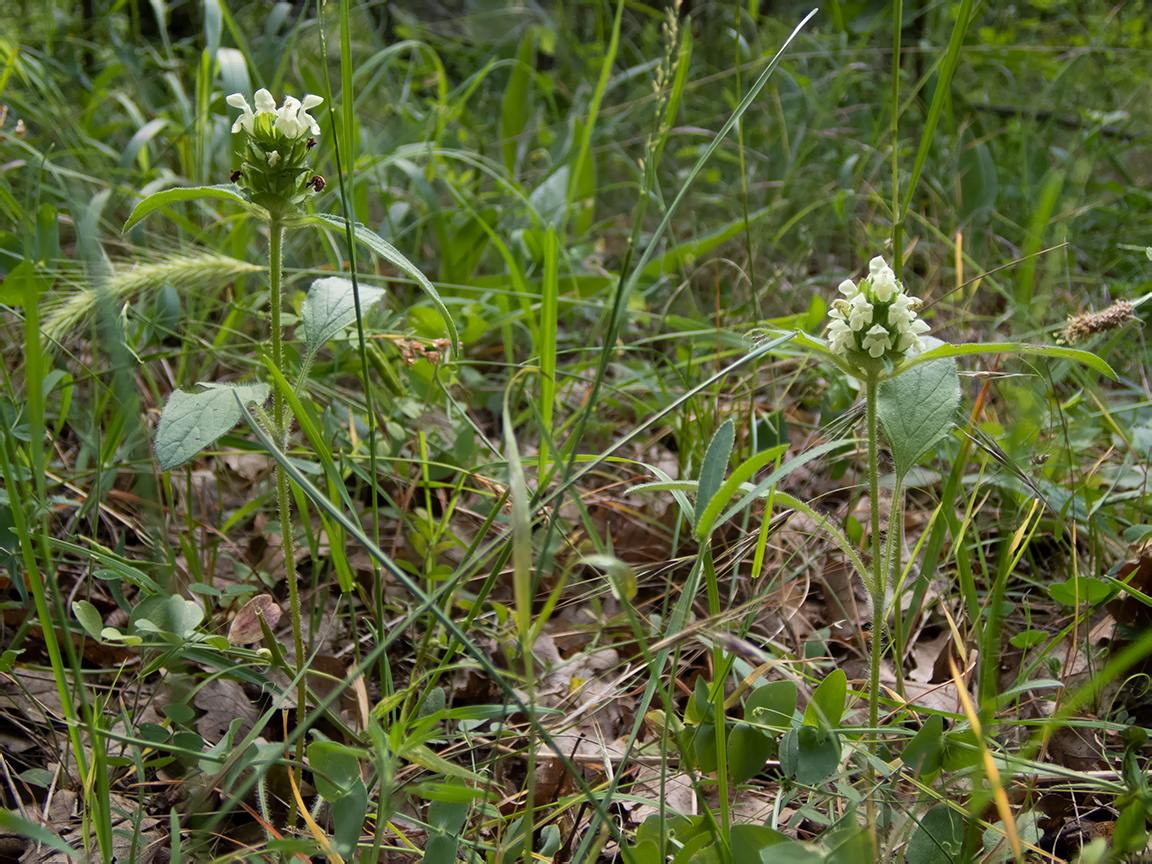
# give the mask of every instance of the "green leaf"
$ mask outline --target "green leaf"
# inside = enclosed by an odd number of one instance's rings
[[[738,784],[746,782],[763,770],[774,749],[774,740],[762,731],[745,723],[736,723],[729,734],[727,753],[729,768],[733,781]]]
[[[787,450],[790,445],[785,443],[763,451],[750,458],[737,467],[707,503],[696,524],[695,533],[699,540],[707,537],[722,509],[735,495],[743,484],[765,465],[772,463]],[[697,509],[701,506],[698,498]]]
[[[943,718],[939,715],[930,715],[922,727],[905,747],[900,757],[905,764],[919,775],[933,775],[941,766],[943,747]]]
[[[1119,853],[1126,854],[1133,854],[1143,851],[1146,845],[1148,834],[1146,827],[1146,807],[1143,801],[1135,800],[1130,803],[1124,808],[1115,822],[1112,840],[1114,849]]]
[[[196,187],[183,187],[166,190],[152,194],[137,204],[122,230],[127,231],[142,219],[159,208],[178,202],[201,199],[219,199],[233,201],[258,218],[266,220],[270,217],[266,209],[254,204],[233,184]]]
[[[79,861],[88,860],[89,856],[71,847],[56,834],[47,828],[27,820],[6,809],[0,809],[0,828],[5,829],[7,833],[29,839],[59,852],[67,859]]]
[[[753,862],[769,860],[768,855],[764,854],[764,850],[790,841],[788,836],[764,825],[746,823],[731,825],[730,837],[733,862]],[[772,859],[776,860],[792,860],[790,859]]]
[[[362,223],[353,223],[352,232],[355,238],[366,245],[384,259],[412,277],[428,295],[443,319],[452,343],[453,355],[459,354],[459,336],[454,322],[436,289],[419,268],[389,243]],[[347,231],[347,222],[342,218],[325,214],[311,214],[298,220],[300,224],[317,224],[343,231]]]
[[[338,800],[351,792],[357,782],[361,780],[360,767],[360,759],[364,751],[329,741],[315,741],[308,745],[307,750],[309,767],[313,770],[317,790],[324,800],[330,802]]]
[[[804,721],[805,726],[823,726],[830,729],[839,726],[845,708],[847,687],[846,673],[840,667],[830,673],[815,690],[805,710]]]
[[[745,707],[745,719],[776,729],[788,729],[792,727],[792,719],[796,708],[798,697],[796,684],[791,681],[776,681],[754,689],[748,697]]]
[[[194,601],[186,599],[178,595],[173,595],[168,598],[168,631],[183,640],[189,639],[194,633],[196,628],[204,618],[204,609]]]
[[[942,767],[948,771],[957,771],[972,767],[980,763],[981,759],[978,742],[974,732],[969,728],[955,730],[945,733],[942,760]]]
[[[836,734],[826,729],[813,726],[803,726],[798,729],[790,729],[782,739],[780,746],[780,759],[782,769],[786,775],[794,776],[799,783],[810,785],[820,782],[835,772],[839,764],[840,754],[840,745]]]
[[[87,634],[100,641],[103,624],[100,614],[89,601],[79,599],[72,602],[71,607],[75,617]]]
[[[925,813],[907,846],[905,859],[908,864],[939,864],[958,861],[963,846],[964,824],[963,816],[948,804],[942,803],[934,806]]]
[[[703,514],[708,505],[721,487],[734,441],[734,423],[728,419],[718,428],[709,445],[700,468],[699,483],[696,501],[694,522],[699,525]]]
[[[1096,355],[1083,350],[1059,346],[1048,346],[1023,343],[973,343],[954,345],[946,343],[909,359],[896,370],[896,375],[901,375],[918,365],[942,358],[964,356],[979,354],[1015,354],[1043,356],[1069,360],[1082,363],[1117,381],[1117,375],[1107,363]]]
[[[618,600],[622,602],[629,602],[634,598],[638,590],[638,580],[635,570],[629,565],[614,556],[597,554],[581,557],[579,563],[596,567],[604,571],[608,577],[611,590]]]
[[[367,789],[362,779],[357,778],[348,793],[329,804],[333,821],[332,850],[346,859],[352,857],[360,837],[368,810],[368,798]]]
[[[881,382],[878,389],[877,413],[889,442],[897,476],[904,477],[933,446],[946,436],[954,425],[961,392],[955,360],[945,358],[915,366],[905,373]]]
[[[301,319],[309,352],[314,353],[324,344],[342,334],[345,328],[356,320],[355,289],[352,281],[339,277],[328,277],[314,281],[301,307]],[[359,285],[359,292],[362,311],[380,300],[384,293],[383,289],[371,286]]]
[[[716,731],[716,726],[712,723],[705,723],[698,726],[693,741],[693,745],[698,769],[703,773],[708,774],[715,772],[718,766]]]
[[[1071,580],[1049,586],[1048,593],[1054,600],[1068,606],[1074,607],[1080,604],[1088,604],[1094,606],[1101,604],[1116,594],[1118,589],[1111,584],[1095,577],[1075,577]]]
[[[206,388],[201,392],[174,391],[163,409],[156,434],[155,449],[161,469],[167,471],[186,462],[235,427],[243,417],[241,403],[263,405],[271,391],[267,384],[223,384],[202,382],[200,386]]]
[[[1030,629],[1016,634],[1010,639],[1011,646],[1021,649],[1025,649],[1033,647],[1044,642],[1049,638],[1049,634],[1041,630]]]

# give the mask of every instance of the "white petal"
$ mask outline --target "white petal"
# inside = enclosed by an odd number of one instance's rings
[[[257,113],[276,113],[276,106],[274,98],[267,89],[262,88],[254,93],[254,102],[256,107]]]
[[[857,292],[857,286],[849,279],[845,279],[838,287],[838,291],[848,297],[854,296]]]
[[[898,291],[898,285],[896,281],[894,272],[885,265],[882,269],[873,274],[871,281],[872,289],[877,299],[881,302],[888,302]]]
[[[238,133],[242,128],[251,134],[253,130],[253,121],[254,115],[247,101],[242,94],[237,93],[226,96],[226,103],[233,107],[242,108],[242,115],[236,120],[231,128],[231,133]]]
[[[323,103],[323,98],[315,95],[310,94],[305,96],[298,113],[298,121],[301,126],[306,126],[313,136],[320,134],[320,127],[315,118],[308,114],[308,110],[317,106]]]
[[[870,261],[869,265],[870,275],[874,276],[882,269],[887,268],[887,264],[882,256],[876,256]]]

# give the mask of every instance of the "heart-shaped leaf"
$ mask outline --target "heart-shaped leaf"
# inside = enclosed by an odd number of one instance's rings
[[[960,397],[960,387],[955,360],[943,358],[914,366],[896,377],[882,382],[878,390],[877,413],[889,442],[897,475],[904,477],[927,452],[949,432],[954,424]]]
[[[163,409],[155,440],[156,453],[161,469],[167,471],[186,462],[237,425],[242,418],[241,404],[255,403],[261,406],[267,399],[271,390],[267,384],[225,384],[204,382],[199,385],[206,390],[194,393],[174,391]]]
[[[305,338],[309,351],[314,353],[326,342],[340,335],[346,327],[355,321],[356,313],[354,286],[350,280],[339,277],[328,277],[314,281],[301,307],[301,316]],[[362,310],[379,301],[384,293],[383,289],[371,286],[359,285],[359,292]]]

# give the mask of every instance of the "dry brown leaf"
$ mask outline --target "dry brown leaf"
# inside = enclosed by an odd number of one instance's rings
[[[260,714],[251,702],[238,682],[225,679],[213,679],[205,684],[194,696],[194,705],[205,713],[196,722],[197,730],[201,737],[211,745],[221,741],[232,720],[238,717],[243,721],[234,740],[241,740],[251,730]]]
[[[233,620],[228,633],[228,641],[234,645],[250,644],[259,641],[263,634],[259,618],[262,617],[270,629],[275,628],[281,617],[281,609],[270,595],[262,594],[254,597],[243,606]]]

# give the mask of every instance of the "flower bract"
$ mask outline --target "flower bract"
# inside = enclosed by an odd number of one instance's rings
[[[309,153],[320,130],[319,124],[309,111],[323,103],[323,98],[307,94],[302,101],[292,96],[286,96],[282,105],[277,107],[275,99],[269,91],[262,88],[253,95],[254,111],[243,94],[231,94],[225,100],[228,105],[241,109],[241,115],[231,127],[233,133],[245,132],[244,161],[241,170],[232,172],[238,184],[258,195],[271,195],[290,203],[298,203],[309,190],[316,191],[318,186],[313,183],[313,170],[308,161]]]

